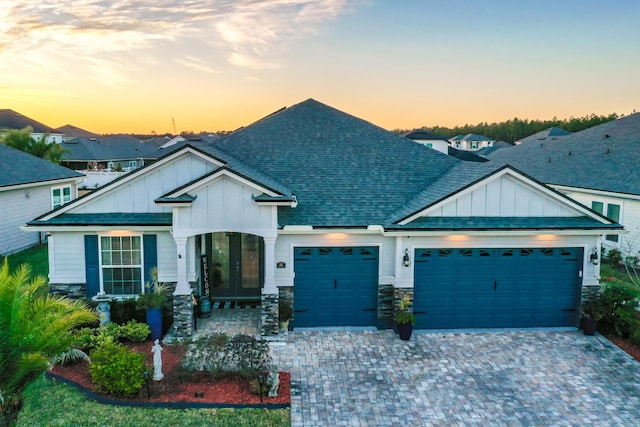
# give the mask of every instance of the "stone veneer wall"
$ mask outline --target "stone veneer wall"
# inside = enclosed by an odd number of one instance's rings
[[[411,302],[408,308],[408,312],[413,312],[413,308],[414,290],[413,288],[395,288],[394,291],[393,302],[394,300],[394,318],[397,311],[400,300],[404,298],[404,297],[408,297]]]
[[[590,299],[599,295],[601,290],[601,285],[597,285],[593,286],[582,286],[581,293],[581,304]]]
[[[377,313],[377,318],[381,320],[392,320],[394,313],[394,290],[393,285],[382,284],[378,286]]]
[[[279,294],[262,294],[261,299],[261,317],[260,334],[263,336],[277,336],[279,328],[278,321],[278,302]]]
[[[173,295],[173,322],[172,331],[175,338],[190,338],[193,333],[193,324],[194,320],[193,315],[193,299],[192,295]]]
[[[48,285],[49,289],[49,293],[52,295],[61,296],[67,297],[73,299],[87,298],[86,283],[72,284],[50,284]]]

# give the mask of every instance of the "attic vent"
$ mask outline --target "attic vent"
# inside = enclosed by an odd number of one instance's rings
[[[572,154],[572,153],[570,150],[568,154],[570,157]]]
[[[549,156],[547,163],[550,163],[551,162],[551,158]]]
[[[606,153],[607,154],[611,153],[610,152],[610,150],[608,147]]]
[[[545,145],[542,143],[541,142],[540,147],[543,147]]]
[[[609,138],[611,136],[609,134],[605,134],[605,138]]]

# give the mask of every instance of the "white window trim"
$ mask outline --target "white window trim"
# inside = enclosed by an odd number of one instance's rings
[[[140,241],[140,257],[141,263],[139,266],[141,273],[141,292],[144,293],[145,283],[144,260],[144,256],[143,233],[128,233],[125,235],[116,235],[109,233],[103,233],[98,235],[98,245],[99,267],[99,276],[100,294],[105,294],[103,274],[102,253],[102,237],[139,237]],[[108,294],[116,299],[125,299],[137,297],[140,294]],[[104,266],[108,268],[112,266]]]
[[[60,206],[62,206],[68,203],[72,200],[73,200],[73,195],[71,185],[62,185],[64,186],[59,186],[51,187],[51,203],[52,209],[54,209]],[[60,205],[56,206],[54,200],[54,192],[57,190],[61,191],[60,192],[60,198],[61,202]],[[69,200],[65,201],[64,198],[64,191],[65,187],[69,189]]]

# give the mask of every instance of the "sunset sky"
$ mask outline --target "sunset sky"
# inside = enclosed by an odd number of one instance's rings
[[[282,107],[313,98],[388,129],[501,121],[513,118],[544,119],[612,113],[627,114],[640,109],[640,0],[545,0],[525,1],[503,0],[134,0],[0,0],[0,108],[9,108],[55,128],[69,123],[97,133],[173,133],[173,119],[178,131],[231,130],[250,123]]]

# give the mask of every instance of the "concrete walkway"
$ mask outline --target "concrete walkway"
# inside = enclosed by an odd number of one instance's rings
[[[640,364],[601,336],[587,337],[574,330],[415,333],[409,342],[401,341],[391,330],[383,331],[306,331],[290,333],[288,343],[272,343],[274,361],[280,370],[289,370],[292,375],[292,426],[429,426],[433,425],[560,426],[629,426],[640,425]]]

